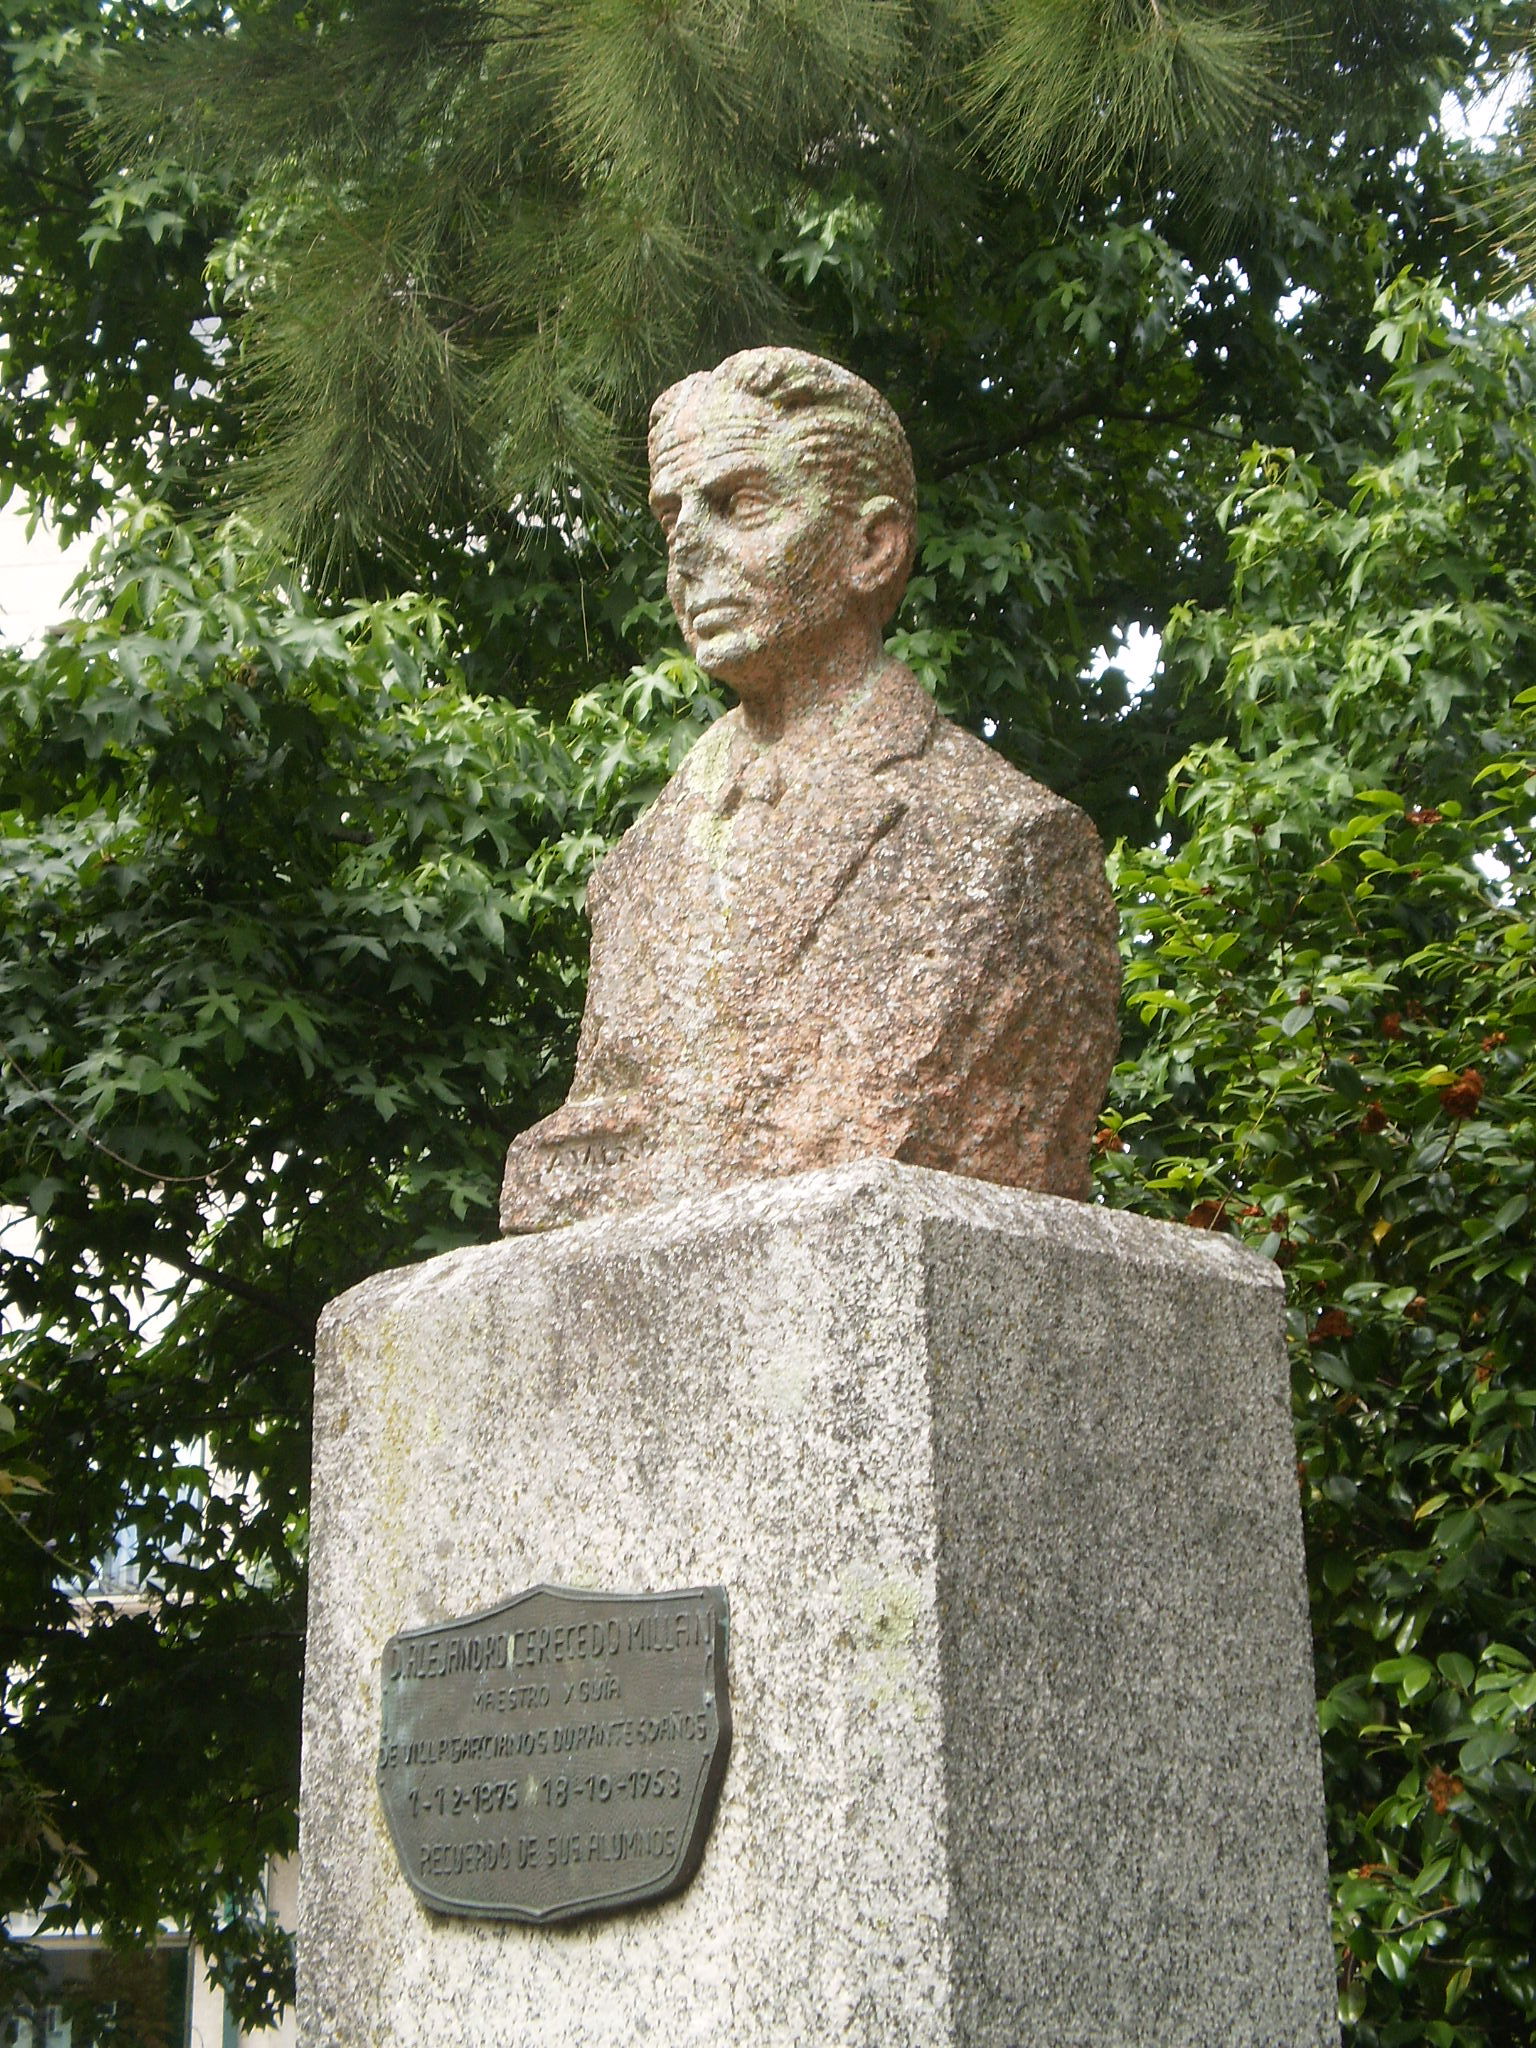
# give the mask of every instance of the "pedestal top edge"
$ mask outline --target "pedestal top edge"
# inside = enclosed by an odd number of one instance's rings
[[[372,1275],[329,1303],[320,1320],[323,1330],[407,1294],[517,1270],[521,1264],[589,1257],[600,1250],[619,1254],[685,1245],[741,1229],[824,1224],[832,1212],[881,1210],[892,1222],[920,1228],[949,1225],[998,1235],[1048,1240],[1071,1251],[1167,1271],[1175,1268],[1276,1294],[1284,1289],[1276,1267],[1227,1237],[1095,1204],[1003,1186],[928,1168],[872,1158],[797,1175],[742,1183],[726,1190],[462,1249]]]

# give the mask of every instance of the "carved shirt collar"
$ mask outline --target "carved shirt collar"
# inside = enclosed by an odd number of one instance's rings
[[[776,804],[787,789],[837,778],[848,783],[874,776],[895,763],[918,757],[927,749],[938,715],[932,699],[903,664],[892,660],[853,697],[816,710],[778,741],[764,746],[750,736],[739,711],[731,712],[700,749],[709,748],[709,808],[717,816],[729,815],[746,802]]]

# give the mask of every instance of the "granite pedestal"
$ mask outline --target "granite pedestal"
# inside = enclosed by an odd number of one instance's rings
[[[1221,1238],[926,1171],[870,1161],[452,1255],[366,1282],[327,1311],[319,1372],[301,1856],[300,2037],[306,2048],[960,2048],[1315,2048],[1337,2040],[1325,1901],[1320,1784],[1278,1274]],[[393,1632],[472,1613],[538,1582],[632,1592],[721,1583],[730,1595],[734,1746],[699,1874],[672,1900],[550,1929],[439,1917],[416,1901],[399,1869],[375,1792],[382,1645]]]

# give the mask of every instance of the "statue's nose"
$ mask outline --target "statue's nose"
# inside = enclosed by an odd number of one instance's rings
[[[708,508],[701,498],[685,496],[679,510],[669,543],[669,554],[674,566],[686,569],[701,558],[707,537],[708,525]]]

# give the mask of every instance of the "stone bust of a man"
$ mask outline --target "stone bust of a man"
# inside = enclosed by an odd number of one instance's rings
[[[503,1194],[503,1229],[528,1230],[873,1155],[1067,1196],[1086,1192],[1090,1141],[1114,1055],[1119,972],[1113,909],[1091,823],[947,720],[882,640],[910,571],[916,529],[912,455],[895,413],[871,387],[839,366],[793,349],[744,352],[662,394],[650,419],[651,503],[669,540],[669,595],[693,656],[740,701],[698,744],[661,797],[599,866],[589,890],[593,963],[574,1080],[566,1105],[512,1142]]]

